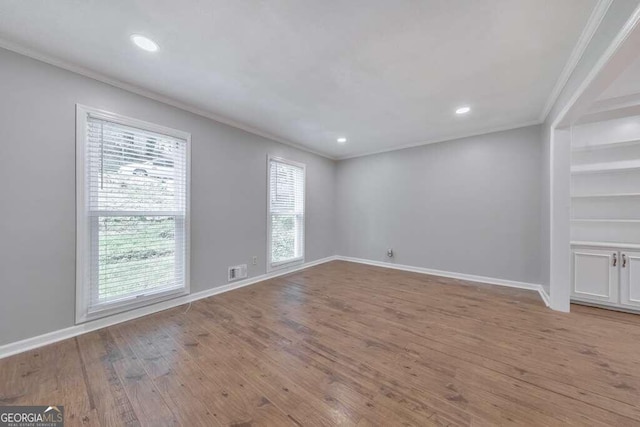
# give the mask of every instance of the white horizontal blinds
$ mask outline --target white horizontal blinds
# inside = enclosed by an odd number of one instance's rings
[[[304,254],[305,197],[304,191],[305,185],[305,171],[303,167],[276,160],[271,158],[269,172],[271,245],[271,264],[276,265],[302,259]]]
[[[89,116],[87,120],[86,151],[85,165],[86,171],[87,212],[90,229],[90,257],[88,301],[89,312],[116,303],[185,287],[185,267],[186,239],[185,227],[187,191],[187,148],[185,140]]]
[[[139,129],[89,117],[87,134],[87,158],[89,193],[89,207],[92,212],[107,211],[129,211],[142,212],[146,211],[176,213],[185,212],[186,200],[186,141]]]

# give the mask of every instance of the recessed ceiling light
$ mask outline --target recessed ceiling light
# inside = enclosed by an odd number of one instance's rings
[[[469,112],[470,112],[471,108],[467,106],[463,107],[461,107],[456,110],[456,114],[461,115],[461,114],[465,114]]]
[[[338,143],[345,143],[347,142],[347,138],[343,137],[339,137],[337,140]]]
[[[141,35],[135,34],[131,36],[132,42],[140,48],[149,52],[153,52],[158,51],[159,47],[153,40]]]

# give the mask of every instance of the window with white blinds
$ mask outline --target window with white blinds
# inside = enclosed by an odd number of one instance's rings
[[[278,158],[269,158],[268,167],[269,194],[268,201],[268,268],[273,269],[295,263],[304,261],[305,211],[305,165]]]
[[[77,311],[78,322],[147,304],[159,300],[188,292],[188,256],[189,134],[113,114],[78,106],[77,201],[78,238]]]

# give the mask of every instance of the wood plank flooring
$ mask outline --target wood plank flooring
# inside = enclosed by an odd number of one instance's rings
[[[640,316],[573,305],[571,315],[547,310],[536,293],[336,261],[176,308],[0,360],[0,404],[64,404],[67,426],[176,425],[192,426],[323,425],[373,426],[414,425],[608,425],[623,426],[640,425]]]

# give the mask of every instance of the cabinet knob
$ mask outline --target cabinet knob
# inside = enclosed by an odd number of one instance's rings
[[[617,253],[613,253],[613,267],[616,267],[617,265]]]

